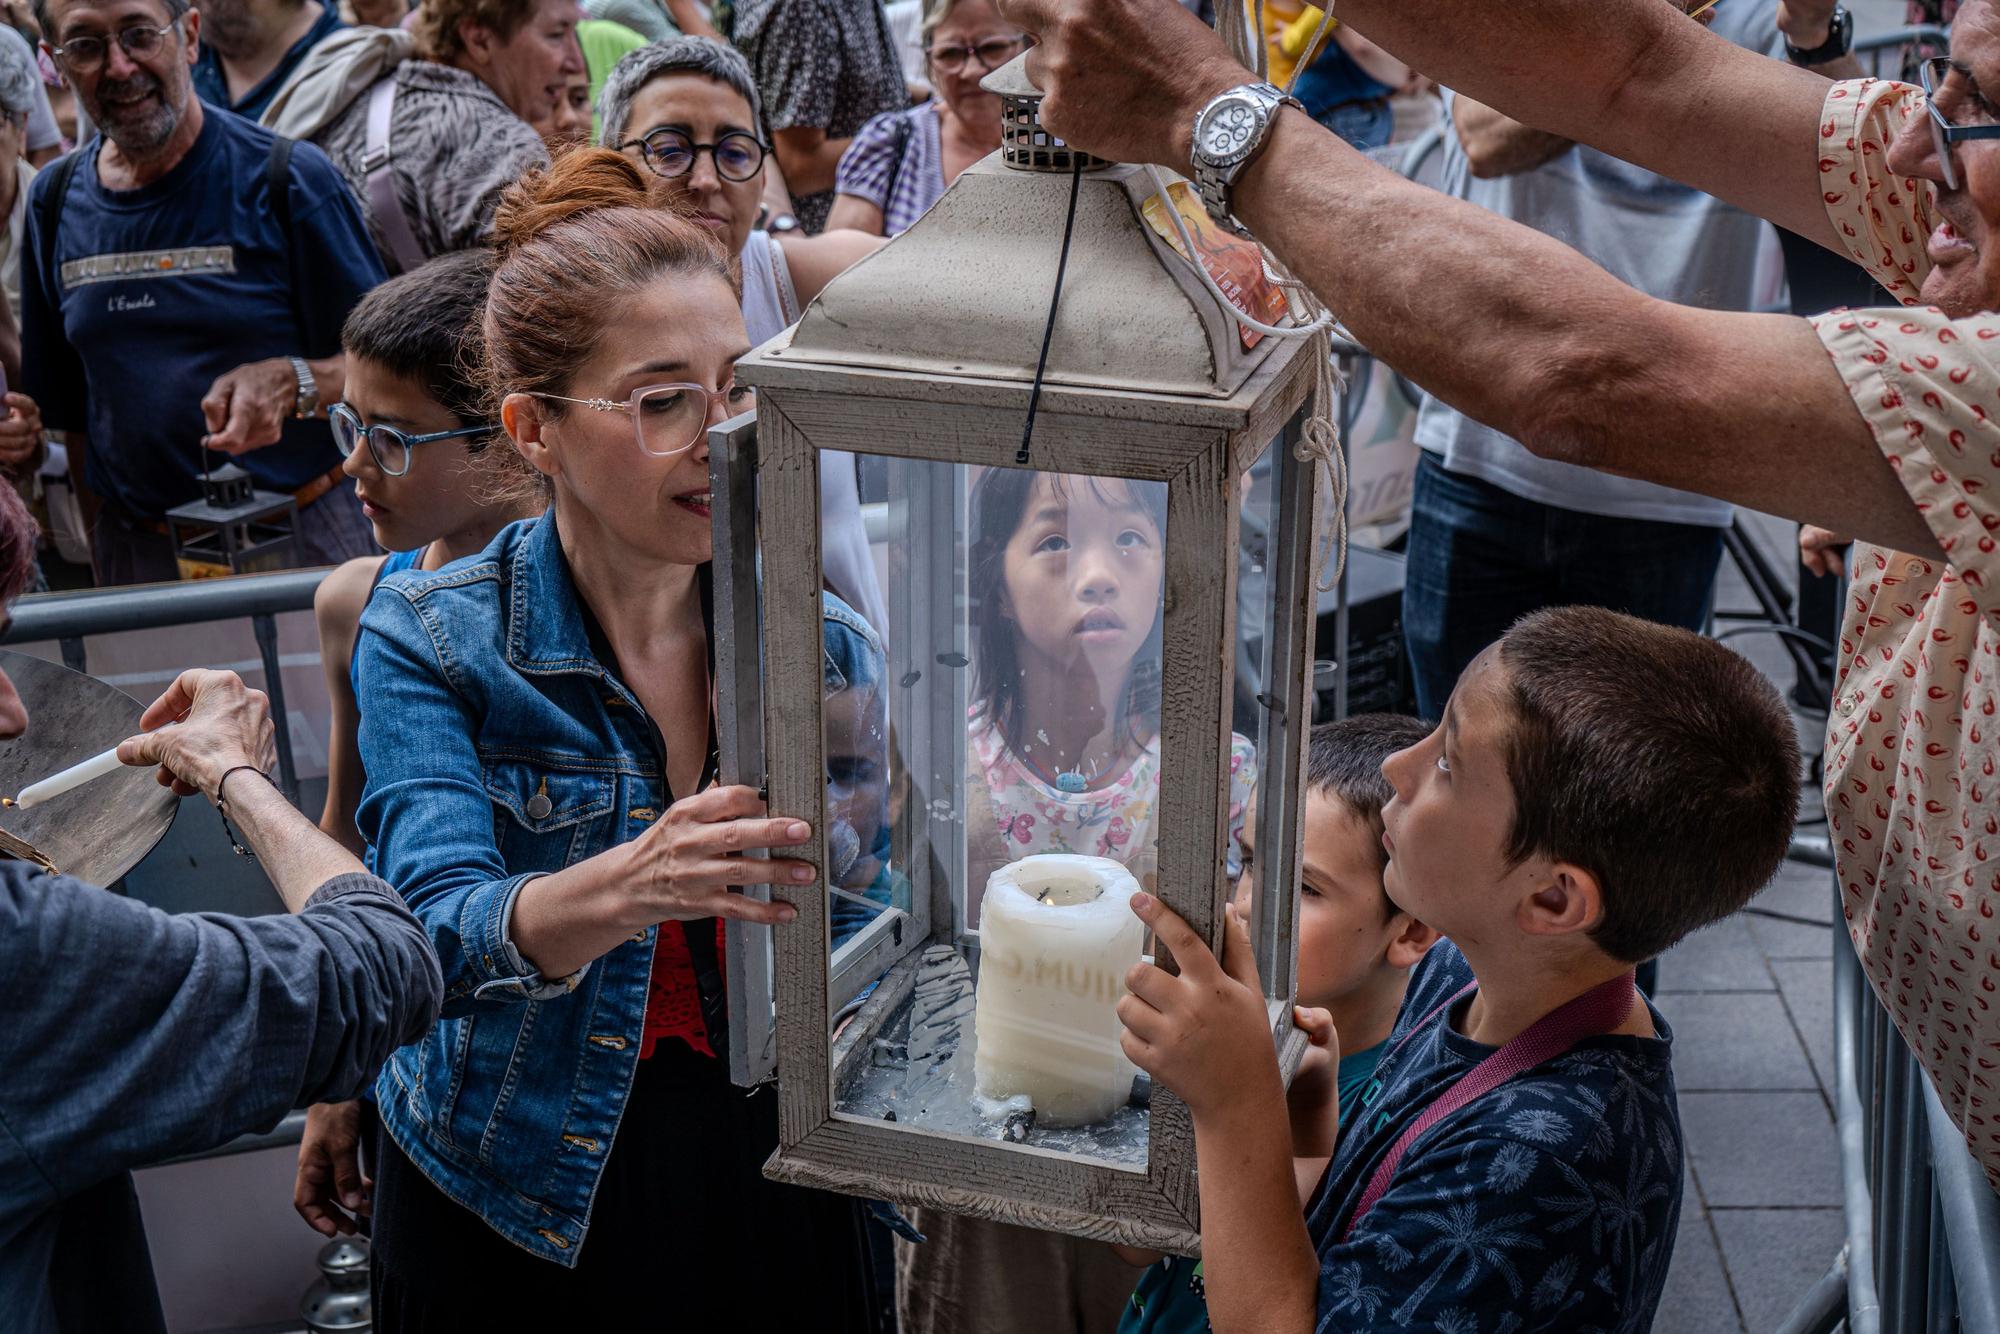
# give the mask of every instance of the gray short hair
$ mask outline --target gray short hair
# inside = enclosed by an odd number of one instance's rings
[[[0,111],[17,121],[23,121],[31,114],[37,103],[36,96],[40,81],[39,69],[26,42],[0,41]]]
[[[727,85],[743,95],[750,107],[753,130],[761,142],[767,139],[759,94],[748,60],[736,49],[706,37],[684,35],[650,44],[625,54],[608,74],[600,95],[601,144],[613,148],[626,139],[633,101],[641,89],[657,78],[682,73],[698,74]]]

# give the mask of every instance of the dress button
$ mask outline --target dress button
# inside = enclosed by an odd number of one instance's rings
[[[1921,560],[1911,559],[1905,565],[1905,577],[1914,578],[1921,577],[1927,573],[1927,566]]]
[[[539,820],[548,817],[552,809],[552,803],[545,792],[538,792],[526,802],[525,811],[529,818]]]

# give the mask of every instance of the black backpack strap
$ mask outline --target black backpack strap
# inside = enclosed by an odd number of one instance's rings
[[[286,249],[290,282],[290,302],[298,334],[303,339],[306,327],[299,300],[300,275],[292,253],[292,221],[290,197],[290,171],[295,140],[281,136],[275,136],[267,160],[267,190],[273,214],[280,228]],[[301,347],[299,355],[312,355]]]
[[[74,177],[88,151],[86,144],[63,156],[48,170],[51,180],[40,200],[36,211],[40,243],[45,247],[51,273],[55,272],[56,235],[60,217]],[[59,299],[60,287],[51,299]]]
[[[294,140],[281,136],[274,138],[267,162],[267,180],[271,206],[283,233],[289,238],[291,233],[291,222],[289,193],[291,160]]]

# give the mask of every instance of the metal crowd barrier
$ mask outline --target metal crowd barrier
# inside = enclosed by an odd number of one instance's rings
[[[251,620],[274,720],[281,789],[296,806],[300,795],[288,726],[275,618],[280,614],[311,609],[317,588],[329,570],[316,569],[178,583],[28,595],[11,605],[11,622],[0,630],[0,645],[57,641],[65,665],[80,673],[89,670],[85,639],[90,636],[241,619]],[[209,1151],[169,1160],[180,1163],[299,1143],[304,1123],[304,1111],[291,1113],[269,1132],[245,1135]]]
[[[1828,1334],[1842,1326],[1851,1334],[1993,1334],[2000,1329],[2000,1197],[1990,1185],[1871,986],[1838,924],[1833,955],[1836,1120],[1841,1155],[1847,1241],[1831,1268],[1780,1327],[1780,1334]],[[1793,856],[1831,866],[1830,852],[1823,837],[1795,840]]]
[[[1855,42],[1853,54],[1870,77],[1916,81],[1915,65],[1923,59],[1946,54],[1949,48],[1949,29],[1936,25],[1913,25],[1892,29]]]
[[[57,640],[64,664],[77,672],[87,672],[86,636],[249,618],[263,667],[276,736],[281,791],[296,805],[300,796],[286,710],[284,687],[278,649],[276,619],[279,614],[311,609],[315,592],[329,570],[316,569],[220,579],[29,595],[11,605],[12,620],[0,633],[0,645]]]

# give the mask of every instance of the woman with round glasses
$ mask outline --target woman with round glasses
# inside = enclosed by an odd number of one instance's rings
[[[926,0],[922,27],[927,66],[935,96],[930,102],[877,116],[863,127],[841,159],[829,228],[851,228],[877,235],[897,236],[929,209],[965,168],[1000,148],[1001,141],[1001,103],[979,85],[988,73],[1021,54],[1028,39],[1001,18],[993,0]]]
[[[753,789],[718,786],[711,669],[707,428],[750,406],[733,366],[748,347],[725,254],[710,231],[652,203],[643,169],[612,151],[580,149],[508,191],[495,218],[500,253],[483,320],[487,400],[550,503],[543,518],[507,527],[476,557],[383,584],[362,619],[360,748],[368,776],[358,820],[381,869],[429,931],[445,977],[444,1017],[426,1040],[397,1052],[376,1087],[384,1130],[373,1201],[374,1321],[383,1334],[480,1328],[735,1328],[748,1301],[758,1327],[843,1331],[865,1327],[867,1298],[852,1202],[764,1181],[759,1168],[777,1141],[774,1090],[746,1094],[729,1083],[720,919],[787,923],[794,910],[731,892],[745,883],[813,879],[814,869],[783,854],[809,836],[804,822],[769,819]],[[784,1282],[772,1284],[771,1245],[782,1246]]]
[[[607,79],[601,98],[602,139],[651,171],[656,196],[693,216],[735,256],[740,274],[740,307],[751,344],[759,346],[784,330],[837,274],[881,245],[881,238],[850,230],[807,236],[796,230],[778,233],[757,226],[770,157],[759,95],[747,60],[733,48],[707,38],[689,36],[652,44],[623,57]],[[829,451],[821,459],[823,572],[828,587],[876,627],[886,626],[886,612],[860,517],[858,488],[851,456]]]

